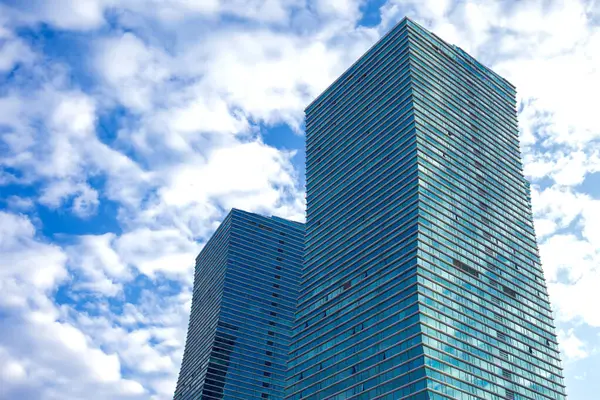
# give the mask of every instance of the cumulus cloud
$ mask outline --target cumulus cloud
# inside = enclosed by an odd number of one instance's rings
[[[568,331],[559,331],[558,337],[561,347],[562,352],[564,356],[564,361],[568,363],[580,359],[585,358],[589,355],[589,351],[586,347],[584,343],[575,335],[573,329]]]
[[[4,25],[5,21],[0,16],[0,73],[5,73],[9,71],[19,64],[31,64],[35,59],[35,54],[28,45],[24,41],[17,37],[8,29]]]
[[[58,284],[67,278],[67,273],[65,267],[66,256],[59,247],[36,239],[36,229],[29,219],[24,216],[0,211],[0,259],[0,291],[2,295],[0,299],[0,305],[7,307],[21,307],[32,301],[41,306],[45,304],[46,299],[44,295],[49,293]]]
[[[49,399],[90,397],[88,390],[92,387],[99,387],[97,398],[143,393],[143,388],[134,382],[122,379],[119,356],[114,353],[107,353],[92,344],[88,337],[78,328],[64,319],[63,311],[53,301],[53,292],[70,277],[66,266],[67,256],[59,247],[45,242],[37,237],[36,228],[26,216],[0,212],[0,292],[0,311],[3,315],[3,328],[0,334],[0,357],[2,361],[0,393],[4,398],[40,398]]]

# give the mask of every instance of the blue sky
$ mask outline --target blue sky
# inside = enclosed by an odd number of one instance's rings
[[[405,14],[476,57],[518,86],[519,116],[525,173],[532,182],[532,201],[541,254],[557,322],[570,400],[596,399],[600,388],[600,134],[600,2],[577,0],[480,1],[420,0],[226,0],[4,0],[0,4],[0,399],[171,399],[186,335],[195,255],[230,207],[302,220],[304,211],[303,108]]]

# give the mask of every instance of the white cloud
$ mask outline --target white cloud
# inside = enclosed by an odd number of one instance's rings
[[[548,289],[551,301],[556,311],[557,322],[571,322],[584,323],[593,327],[600,327],[600,317],[597,311],[597,305],[600,301],[600,295],[597,289],[600,284],[600,248],[597,243],[592,243],[586,240],[582,240],[571,234],[551,236],[540,245],[540,250],[545,274],[548,280]]]
[[[561,350],[564,355],[563,361],[568,363],[584,358],[588,357],[590,353],[586,347],[585,343],[583,342],[577,337],[572,329],[565,331],[558,331],[558,338],[560,345]]]
[[[124,262],[134,266],[142,273],[153,278],[158,272],[171,277],[182,277],[186,281],[192,280],[194,261],[199,249],[198,245],[192,240],[182,235],[180,231],[176,229],[150,230],[145,227],[122,234],[116,244],[117,250]]]
[[[140,112],[147,111],[153,106],[154,98],[158,95],[154,93],[157,86],[170,77],[170,59],[162,50],[155,48],[148,48],[138,37],[130,33],[125,33],[120,36],[109,38],[101,41],[98,46],[95,66],[97,73],[105,79],[108,86],[104,95],[111,97],[112,93],[116,94],[120,102],[131,110]]]
[[[550,234],[556,231],[557,227],[556,222],[551,219],[545,218],[539,218],[534,220],[536,236],[538,241]]]
[[[341,46],[333,48],[327,45],[332,33],[312,38],[300,37],[285,33],[262,30],[214,30],[209,37],[200,37],[194,42],[171,49],[172,54],[129,33],[103,41],[97,49],[96,70],[110,86],[105,95],[110,97],[116,95],[119,102],[137,112],[146,112],[141,130],[132,133],[132,140],[137,147],[146,150],[160,142],[178,151],[187,148],[200,132],[239,134],[247,131],[250,122],[263,122],[270,124],[286,122],[298,130],[303,117],[302,111],[305,105],[331,82],[359,53],[354,49],[348,56],[348,49]],[[365,49],[372,38],[366,33],[355,38],[353,45]]]
[[[304,6],[304,2],[295,0],[188,0],[51,0],[49,1],[36,1],[34,6],[28,7],[34,9],[35,15],[22,16],[26,20],[41,20],[52,24],[61,29],[76,30],[88,30],[100,28],[106,23],[105,14],[109,12],[120,13],[129,16],[133,14],[160,21],[167,24],[176,24],[194,17],[212,20],[220,16],[233,16],[254,21],[273,23],[278,25],[287,22],[291,11],[300,6]]]
[[[588,145],[584,151],[557,152],[553,153],[538,151],[527,153],[524,157],[525,166],[524,171],[525,175],[530,178],[537,179],[545,177],[550,177],[556,184],[564,186],[576,186],[583,182],[586,175],[600,171],[600,154],[597,146],[592,145]]]
[[[37,240],[34,226],[27,217],[0,211],[0,261],[0,306],[7,307],[20,307],[31,301],[42,306],[46,300],[43,296],[67,278],[67,272],[65,266],[66,256],[58,247]]]
[[[190,286],[185,286],[182,293],[165,295],[162,288],[159,286],[151,290],[142,288],[137,304],[125,304],[122,315],[112,315],[105,317],[93,317],[83,314],[77,314],[77,324],[94,338],[95,344],[119,354],[123,366],[133,371],[146,388],[156,393],[157,398],[171,398],[173,393],[181,359],[191,301]]]
[[[180,349],[185,330],[189,295],[172,297],[173,301],[165,302],[170,297],[152,293],[144,295],[142,311],[136,322],[146,324],[147,328],[127,331],[102,318],[95,317],[96,323],[82,313],[75,313],[75,319],[68,316],[75,311],[56,307],[49,296],[67,278],[66,255],[58,248],[35,239],[35,227],[24,217],[1,212],[0,217],[0,251],[3,255],[0,265],[3,298],[0,307],[4,312],[3,331],[0,335],[0,388],[0,395],[9,398],[70,399],[86,398],[93,399],[148,398],[147,388],[138,381],[123,378],[121,371],[123,362],[138,374],[170,376],[170,382],[174,382],[181,356]],[[157,260],[143,247],[158,248],[167,255],[182,249],[166,235],[157,236],[153,246],[147,233],[144,237],[136,236],[141,242],[136,243],[134,237],[126,235],[117,246],[115,235],[82,237],[78,245],[70,249],[70,262],[78,266],[80,271],[90,274],[97,270],[102,270],[105,276],[124,280],[129,273],[125,263],[112,247],[118,247],[127,261],[142,266]],[[155,384],[152,380],[144,382],[167,398],[165,379],[160,377]],[[173,260],[175,265],[193,265],[194,250],[185,259]],[[122,316],[124,322],[131,311]],[[162,316],[163,311],[169,313],[170,317]],[[101,350],[99,346],[104,346],[110,350]]]
[[[29,198],[12,195],[7,198],[6,201],[7,208],[12,211],[23,211],[32,209],[34,206],[34,202]]]
[[[72,399],[86,398],[90,399],[125,398],[132,394],[142,395],[144,390],[139,383],[122,378],[120,360],[118,355],[114,353],[109,354],[92,345],[82,331],[70,323],[57,321],[55,317],[35,312],[28,312],[21,318],[15,316],[6,321],[11,324],[0,336],[0,352],[5,352],[11,360],[19,360],[20,368],[24,373],[14,374],[20,370],[13,367],[13,372],[0,386],[9,393],[7,398]]]
[[[540,251],[551,300],[555,308],[558,322],[581,322],[596,327],[600,326],[596,305],[600,302],[600,294],[596,289],[600,283],[600,235],[597,228],[599,221],[600,200],[566,187],[550,186],[542,191],[532,190],[533,211],[537,219],[536,226],[538,237],[541,237]],[[557,233],[556,230],[571,227],[571,231]]]
[[[16,360],[9,357],[6,351],[0,349],[0,380],[3,381],[18,382],[22,382],[26,377],[27,373],[24,365],[20,362]],[[3,395],[2,390],[0,387],[0,395]]]
[[[73,270],[78,271],[81,275],[74,285],[74,290],[85,290],[102,294],[106,296],[114,296],[118,294],[122,291],[122,283],[130,280],[132,276],[128,267],[122,260],[120,256],[114,249],[114,244],[116,240],[116,235],[111,233],[107,233],[102,235],[93,235],[79,236],[77,244],[71,246],[67,249],[69,256],[69,264]]]
[[[50,1],[44,1],[40,3],[44,6],[37,10],[42,14],[38,16],[55,25],[59,28],[64,29],[85,30],[97,28],[104,24],[104,16],[105,6],[111,1],[93,0],[54,0]]]
[[[38,200],[40,203],[52,208],[57,208],[63,205],[64,201],[69,198],[73,197],[72,209],[75,214],[81,217],[85,217],[94,213],[99,203],[98,192],[86,183],[75,183],[65,180],[54,180],[43,189],[42,194]]]
[[[353,21],[357,19],[360,15],[359,7],[363,1],[349,0],[315,0],[316,12],[320,17],[346,19]]]
[[[583,221],[582,236],[595,246],[600,251],[600,199],[595,199],[594,201],[586,203],[586,207],[582,211]]]
[[[533,213],[536,218],[544,218],[549,219],[555,222],[557,228],[564,228],[569,226],[593,200],[588,195],[574,191],[570,188],[558,186],[551,186],[546,188],[541,191],[534,185],[531,191]]]
[[[20,63],[29,64],[35,60],[35,54],[25,42],[17,37],[8,29],[3,26],[3,18],[0,16],[0,73],[4,73],[11,70],[16,65]]]
[[[273,208],[274,204],[278,199],[277,187],[294,187],[295,183],[289,154],[284,153],[258,142],[233,144],[229,146],[215,149],[209,154],[206,161],[195,165],[191,163],[171,171],[168,184],[163,187],[160,192],[161,204],[172,205],[184,205],[196,202],[207,201],[212,198],[218,198],[234,195],[242,197],[260,194],[268,196],[271,200],[263,204],[265,208]],[[254,204],[252,210],[260,204]]]
[[[0,310],[3,315],[3,328],[0,334],[0,393],[7,398],[74,399],[81,398],[118,398],[136,388],[136,384],[122,378],[119,356],[114,353],[107,353],[91,344],[90,340],[79,328],[64,320],[63,310],[56,306],[51,297],[53,293],[69,276],[65,265],[68,256],[57,247],[37,239],[36,230],[27,217],[0,212],[0,252],[3,256],[0,260]],[[87,392],[94,387],[98,388],[97,392]]]
[[[581,240],[572,234],[555,234],[547,239],[540,245],[540,249],[546,278],[552,282],[556,282],[559,277],[559,272],[561,269],[566,272],[569,286],[579,281],[581,278],[594,270],[594,264],[596,260],[596,251],[593,245],[585,240]],[[566,284],[561,282],[560,285]]]
[[[73,201],[73,205],[72,209],[75,214],[81,217],[85,217],[94,214],[99,204],[98,193],[96,190],[88,186],[84,186],[83,190],[75,197]]]
[[[45,73],[36,73],[37,82],[32,88],[13,87],[5,97],[0,97],[0,105],[8,112],[0,117],[0,122],[8,129],[0,132],[0,143],[4,144],[1,151],[0,166],[20,171],[19,177],[5,179],[27,184],[41,183],[39,202],[53,208],[59,207],[72,198],[71,209],[76,215],[84,217],[94,213],[100,201],[99,192],[88,183],[88,179],[100,175],[106,176],[106,196],[110,199],[120,201],[128,205],[137,204],[143,195],[141,191],[148,187],[149,174],[120,151],[101,142],[96,135],[97,105],[92,97],[74,88],[68,81],[64,67],[51,64]]]

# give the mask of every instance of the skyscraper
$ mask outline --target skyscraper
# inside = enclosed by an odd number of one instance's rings
[[[405,18],[306,108],[307,168],[307,217],[305,255],[286,391],[287,400],[396,399],[564,399],[564,387],[550,306],[539,258],[532,221],[529,184],[523,177],[518,138],[515,87],[454,45],[448,44],[410,20]]]
[[[304,228],[302,224],[275,217],[266,217],[234,209],[228,215],[202,250],[196,260],[192,307],[183,359],[174,400],[255,399],[282,399],[291,332],[303,251]]]

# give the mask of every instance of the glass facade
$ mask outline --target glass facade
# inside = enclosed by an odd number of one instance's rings
[[[513,399],[558,400],[566,398],[551,311],[533,229],[529,186],[523,175],[518,138],[515,87],[458,48],[448,44],[410,20],[405,18],[351,67],[306,109],[307,161],[307,215],[305,255],[289,363],[286,394],[287,400],[396,399]]]
[[[285,373],[301,268],[305,225],[275,217],[266,217],[234,209],[227,216],[197,257],[196,263],[192,307],[183,359],[174,399],[179,400],[251,399],[282,399],[284,395]]]

